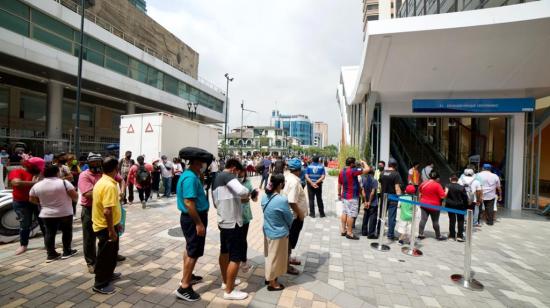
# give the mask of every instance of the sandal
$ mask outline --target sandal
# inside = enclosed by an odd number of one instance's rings
[[[275,287],[267,286],[267,290],[270,291],[282,291],[285,287],[285,286],[281,284],[280,283],[278,287]]]
[[[289,261],[290,264],[293,265],[297,265],[297,266],[301,265],[301,261],[294,258],[291,258]]]
[[[294,275],[299,275],[299,271],[295,268],[291,266],[289,266],[287,270],[287,274]]]

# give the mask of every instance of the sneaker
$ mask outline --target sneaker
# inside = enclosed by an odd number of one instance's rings
[[[463,237],[458,237],[456,240],[459,242],[465,242],[465,238]]]
[[[247,298],[248,297],[248,293],[244,292],[234,289],[231,293],[227,293],[225,291],[223,296],[225,300],[243,300]]]
[[[200,300],[200,295],[193,290],[191,286],[185,289],[180,286],[175,292],[175,295],[180,299],[190,302],[194,302]]]
[[[236,278],[234,283],[234,287],[238,286],[241,282],[242,281],[238,278]],[[221,287],[222,289],[226,289],[226,284],[223,282],[222,281]]]
[[[54,261],[59,260],[61,258],[61,254],[57,253],[56,255],[50,256],[47,257],[46,263],[50,263]]]
[[[111,277],[111,281],[117,280],[121,278],[122,274],[119,272],[114,272]]]
[[[202,281],[204,277],[192,274],[191,280],[190,283],[192,285],[196,284]]]
[[[144,201],[141,202],[142,206],[142,209],[146,209],[146,202]]]
[[[102,294],[112,294],[116,292],[114,285],[111,283],[110,283],[103,287],[95,287],[95,285],[92,289],[94,292]]]
[[[369,239],[378,239],[378,236],[374,235],[370,235],[366,237]]]
[[[401,247],[402,246],[404,245],[404,241],[403,240],[399,240],[398,243]]]
[[[21,246],[16,250],[15,255],[19,255],[27,251],[27,246]]]
[[[77,255],[78,250],[74,249],[71,249],[69,253],[68,254],[64,253],[63,254],[61,257],[61,259],[67,259],[75,255],[76,253]]]
[[[126,260],[126,257],[121,255],[117,255],[117,262],[122,262]]]
[[[422,240],[426,238],[424,235],[418,235],[417,238],[418,240]]]
[[[444,241],[448,239],[444,236],[440,236],[436,238],[438,241]]]

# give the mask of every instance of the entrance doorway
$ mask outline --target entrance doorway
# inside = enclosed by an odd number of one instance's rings
[[[478,172],[483,163],[490,163],[493,167],[493,172],[501,177],[503,192],[505,187],[508,149],[508,136],[509,118],[504,116],[486,117],[391,117],[391,135],[390,152],[392,157],[396,158],[402,167],[400,171],[404,177],[414,162],[419,162],[422,167],[428,163],[432,162],[441,175],[442,184],[448,183],[451,172],[461,172],[471,164]]]

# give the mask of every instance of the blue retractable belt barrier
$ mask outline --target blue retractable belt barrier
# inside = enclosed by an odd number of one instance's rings
[[[444,211],[456,214],[464,215],[468,212],[465,211],[454,209],[444,207],[440,206],[436,206],[419,202],[400,198],[399,197],[398,195],[390,194],[392,195],[388,195],[388,200],[400,202],[408,203],[430,209],[432,209],[440,211]]]

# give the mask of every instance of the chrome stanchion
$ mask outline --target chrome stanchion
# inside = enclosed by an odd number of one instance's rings
[[[381,216],[379,220],[380,220],[381,231],[378,240],[378,242],[372,243],[371,244],[371,248],[372,248],[379,251],[385,252],[390,250],[389,246],[382,243],[384,237],[385,229],[385,225],[387,214],[387,209],[388,195],[386,192],[383,197],[382,210]]]
[[[465,253],[464,260],[464,274],[454,274],[450,276],[451,280],[457,284],[461,285],[465,288],[472,290],[483,290],[483,285],[472,277],[471,266],[472,237],[473,225],[473,210],[467,210],[466,219],[467,220],[466,233]]]
[[[416,239],[417,235],[416,234],[417,206],[413,204],[412,218],[411,225],[410,242],[410,246],[408,247],[404,247],[400,250],[405,254],[406,254],[410,256],[418,257],[423,255],[423,252],[417,248],[416,247]],[[413,200],[413,201],[417,201],[419,197],[415,196],[414,195]]]

